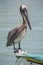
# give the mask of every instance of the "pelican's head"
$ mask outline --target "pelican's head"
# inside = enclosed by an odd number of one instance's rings
[[[21,5],[23,6],[20,6],[20,12],[23,18],[26,19],[27,22],[30,29],[31,31],[31,26],[28,18],[28,14],[27,7],[25,5]]]

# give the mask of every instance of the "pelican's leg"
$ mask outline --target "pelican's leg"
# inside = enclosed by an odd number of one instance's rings
[[[18,50],[19,49],[15,48],[15,43],[13,42],[14,53],[18,52]]]
[[[14,51],[16,48],[15,47],[15,43],[13,41],[13,45]]]
[[[20,46],[20,41],[19,44],[19,49],[21,49]]]
[[[25,52],[25,50],[23,50],[20,46],[20,41],[19,43],[19,48],[17,49],[21,50],[22,53],[22,51]]]

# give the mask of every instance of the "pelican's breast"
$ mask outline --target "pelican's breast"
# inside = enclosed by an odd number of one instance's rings
[[[24,37],[26,33],[27,29],[25,29],[22,31],[21,32],[18,36],[14,41],[15,43],[19,43]]]
[[[26,33],[26,29],[24,29],[21,33],[22,36],[24,37]]]

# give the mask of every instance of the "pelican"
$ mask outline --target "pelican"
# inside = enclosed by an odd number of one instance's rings
[[[27,8],[25,5],[21,5],[23,6],[20,6],[20,12],[23,19],[23,21],[22,25],[10,31],[9,32],[7,38],[7,44],[6,45],[7,47],[13,45],[14,47],[14,51],[16,49],[15,46],[16,42],[17,43],[19,44],[19,49],[21,49],[20,44],[21,40],[23,39],[26,33],[27,29],[27,23],[31,31],[31,29],[32,29],[29,21]]]

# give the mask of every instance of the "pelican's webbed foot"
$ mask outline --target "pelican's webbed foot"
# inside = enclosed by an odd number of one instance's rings
[[[14,51],[14,53],[17,53],[19,51],[18,48],[15,48]]]

